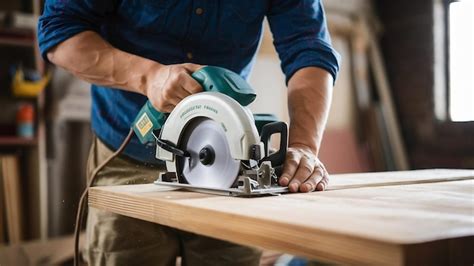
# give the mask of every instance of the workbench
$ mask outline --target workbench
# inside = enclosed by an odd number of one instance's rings
[[[174,191],[169,188],[152,184],[99,187],[90,188],[88,206],[224,240],[324,261],[347,264],[408,265],[474,265],[474,170],[420,170],[415,171],[332,175],[327,191],[302,194],[291,194],[253,198],[238,198],[184,191]]]

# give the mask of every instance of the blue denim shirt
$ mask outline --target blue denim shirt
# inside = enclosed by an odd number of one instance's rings
[[[115,47],[124,51],[154,60],[163,64],[175,64],[189,62],[198,64],[220,66],[234,71],[247,78],[253,65],[262,34],[262,24],[264,17],[268,19],[274,39],[274,44],[281,60],[281,67],[288,81],[298,69],[309,66],[315,66],[325,69],[336,78],[339,66],[339,55],[332,49],[321,0],[79,0],[46,0],[43,13],[39,20],[38,29],[38,39],[41,52],[46,60],[47,51],[61,42],[83,31],[91,30],[96,32]],[[139,110],[146,100],[144,96],[134,93],[92,85],[92,127],[95,133],[103,142],[116,149],[122,142]],[[144,147],[135,136],[124,152],[130,157],[143,162],[156,162],[153,147]]]

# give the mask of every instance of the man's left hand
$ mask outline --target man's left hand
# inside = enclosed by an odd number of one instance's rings
[[[327,187],[329,180],[329,176],[324,166],[310,148],[303,145],[293,145],[288,148],[288,150],[282,174],[279,180],[280,185],[289,187],[290,192],[310,192],[315,190],[322,191]]]

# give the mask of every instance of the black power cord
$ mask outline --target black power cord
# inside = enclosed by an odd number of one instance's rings
[[[80,256],[79,246],[80,234],[81,227],[83,223],[84,215],[84,210],[86,205],[88,194],[89,188],[93,185],[98,174],[107,164],[121,153],[122,153],[125,148],[130,141],[134,132],[132,127],[124,140],[119,148],[109,157],[98,166],[94,170],[86,187],[81,195],[76,215],[75,229],[74,234],[75,239],[74,240],[74,265],[79,266]]]

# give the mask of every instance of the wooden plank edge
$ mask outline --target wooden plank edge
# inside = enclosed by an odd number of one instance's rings
[[[473,180],[474,176],[470,175],[455,177],[444,178],[422,179],[418,179],[399,181],[393,181],[376,183],[362,184],[335,185],[333,186],[329,185],[327,191],[336,190],[352,189],[361,188],[379,187],[390,186],[410,185],[425,184],[434,183],[449,182],[458,181]]]
[[[197,208],[187,208],[183,205],[164,201],[155,201],[128,193],[126,200],[122,193],[118,193],[92,188],[89,193],[89,206],[95,208],[180,229],[190,232],[233,242],[244,245],[254,246],[288,253],[309,258],[328,260],[336,263],[355,264],[368,264],[401,265],[403,261],[403,247],[400,245],[324,231],[308,230],[308,228],[269,221],[264,219],[241,216],[241,217],[213,210]],[[207,217],[215,217],[211,222]],[[286,228],[284,232],[280,230]]]

